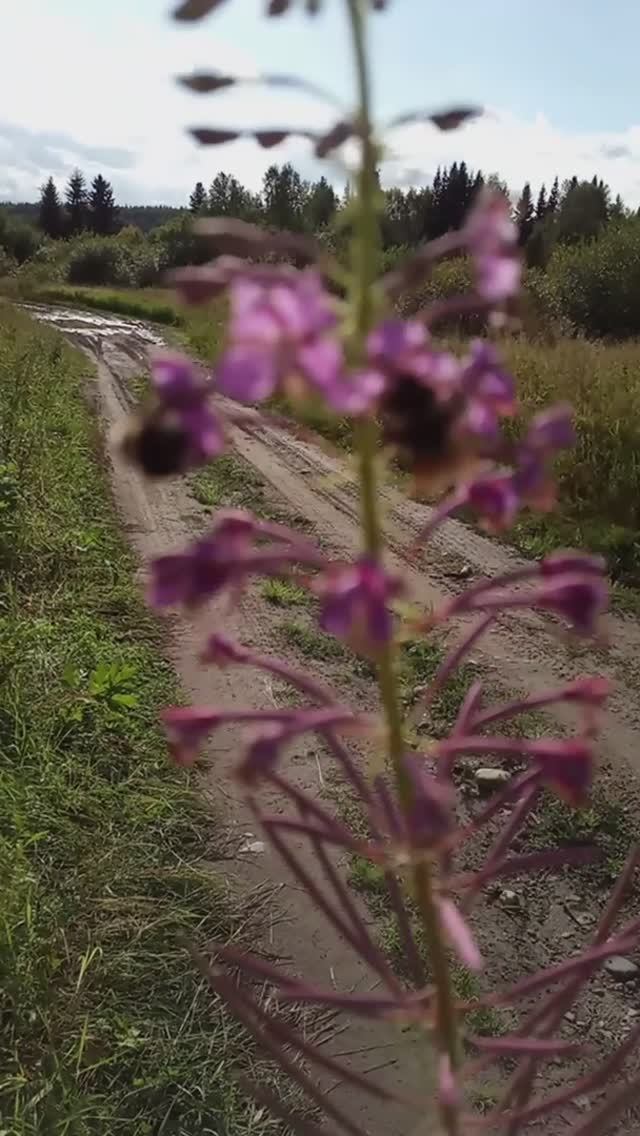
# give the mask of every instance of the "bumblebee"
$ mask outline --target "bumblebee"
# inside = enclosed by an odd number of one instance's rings
[[[145,414],[135,414],[130,417],[116,441],[119,448],[129,461],[150,477],[164,477],[183,473],[190,467],[191,447],[190,440],[177,414],[163,407],[158,407]]]

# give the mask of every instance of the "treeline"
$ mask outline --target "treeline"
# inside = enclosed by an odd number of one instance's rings
[[[165,223],[185,213],[185,206],[181,207],[165,205],[125,205],[118,203],[116,207],[117,229],[134,226],[145,234]],[[39,202],[18,202],[16,203],[0,203],[0,213],[5,215],[7,219],[20,223],[27,223],[38,228],[39,214]]]
[[[24,206],[0,206],[0,277],[17,277],[20,286],[60,283],[137,288],[161,284],[166,270],[207,260],[212,247],[194,235],[192,221],[195,213],[240,218],[270,228],[312,233],[341,260],[346,256],[350,225],[351,187],[338,192],[324,177],[307,182],[290,163],[268,167],[259,192],[247,188],[232,174],[219,170],[208,187],[198,181],[183,209],[164,207],[117,207],[110,183],[100,174],[89,185],[80,170],[73,171],[62,196],[51,177],[43,187],[40,200],[25,217]],[[534,188],[527,182],[512,207],[527,268],[524,305],[537,314],[537,326],[562,333],[620,337],[640,335],[640,216],[626,208],[620,196],[614,198],[602,178],[580,179],[575,177]],[[383,248],[377,270],[392,269],[411,247],[458,227],[482,186],[491,185],[509,197],[506,185],[495,175],[469,169],[463,161],[438,169],[430,185],[405,189],[378,187]],[[416,310],[432,298],[463,290],[468,284],[468,268],[460,258],[439,266],[425,286],[426,294],[405,297],[406,311]]]
[[[236,217],[274,228],[334,234],[337,240],[344,229],[342,214],[349,204],[350,186],[340,196],[324,177],[314,182],[305,181],[290,163],[280,166],[274,165],[265,172],[261,193],[255,193],[244,187],[234,175],[222,172],[216,175],[208,189],[199,181],[188,199],[191,213]],[[532,267],[545,267],[556,245],[570,245],[596,237],[607,223],[630,215],[619,195],[613,200],[609,187],[596,175],[590,180],[580,180],[575,176],[560,183],[557,176],[549,189],[543,183],[535,195],[529,182],[525,184],[514,206],[514,214],[527,264]],[[509,196],[507,187],[496,175],[470,170],[464,161],[437,170],[432,184],[422,187],[380,189],[382,241],[385,250],[400,246],[410,247],[459,227],[476,195],[483,186],[490,185]]]

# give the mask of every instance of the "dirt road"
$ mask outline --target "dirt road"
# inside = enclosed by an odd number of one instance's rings
[[[508,690],[541,689],[571,675],[594,671],[613,676],[616,689],[602,739],[602,772],[610,792],[634,804],[640,763],[640,631],[633,621],[610,616],[607,629],[608,647],[595,653],[568,651],[556,622],[529,614],[520,618],[504,617],[473,656],[484,673]],[[260,475],[275,503],[310,520],[316,537],[337,555],[352,555],[359,547],[357,495],[346,461],[266,416],[248,411],[244,420],[232,430],[232,444],[238,455]],[[499,981],[559,958],[580,943],[584,929],[592,925],[602,901],[601,894],[574,895],[575,879],[545,879],[515,886],[521,902],[518,913],[487,903],[478,913],[477,936],[491,958],[491,981]],[[227,866],[243,887],[279,886],[273,922],[267,933],[269,950],[312,981],[345,990],[368,990],[375,981],[287,876],[279,862],[267,850],[238,852]],[[429,546],[423,568],[407,563],[404,553],[429,511],[406,500],[393,488],[383,490],[389,557],[407,573],[414,598],[425,607],[460,588],[462,579],[494,574],[520,563],[514,554],[452,520]],[[117,425],[132,406],[130,380],[145,371],[147,350],[160,339],[146,324],[115,317],[33,306],[32,315],[57,326],[97,362],[97,403],[106,431]],[[148,482],[111,454],[112,485],[124,527],[143,567],[153,555],[183,546],[208,519],[184,482]],[[257,706],[286,703],[287,691],[266,682],[263,674],[244,670],[205,671],[196,663],[203,636],[202,626],[174,617],[169,624],[170,653],[188,696],[195,702]],[[327,1052],[348,1052],[355,1068],[371,1071],[377,1083],[412,1096],[425,1092],[423,1054],[413,1035],[401,1034],[390,1043],[388,1028],[357,1022],[327,1030]],[[230,833],[230,844],[239,851],[261,840],[228,775],[239,748],[236,730],[217,733],[204,786]],[[640,1003],[637,989],[603,980],[592,988],[574,1023],[603,1051],[624,1036]],[[419,1114],[398,1104],[382,1110],[379,1103],[325,1079],[321,1082],[344,1112],[373,1136],[413,1130]],[[274,610],[254,588],[235,611],[224,615],[225,630],[251,646],[272,647],[276,634]],[[322,788],[319,750],[297,748],[291,766],[300,785]],[[371,693],[344,663],[336,662],[320,668],[344,694],[368,699]],[[581,1110],[571,1106],[544,1132],[564,1133]],[[546,1087],[562,1084],[568,1070],[553,1067]],[[309,857],[307,867],[317,881],[322,877],[318,865]]]

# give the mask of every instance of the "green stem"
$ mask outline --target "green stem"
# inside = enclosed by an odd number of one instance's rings
[[[346,0],[356,65],[362,157],[358,180],[358,206],[355,219],[352,251],[353,275],[352,297],[355,321],[352,351],[359,362],[363,360],[367,337],[373,325],[377,312],[375,287],[376,255],[379,244],[379,230],[377,209],[376,151],[372,130],[371,95],[365,32],[367,0]],[[443,941],[434,892],[431,866],[424,860],[415,866],[413,873],[413,888],[423,927],[437,994],[437,1035],[441,1051],[448,1056],[453,1069],[459,1064],[457,1018],[446,949]],[[379,439],[378,428],[373,418],[357,423],[356,440],[359,463],[361,512],[366,553],[380,558],[384,544],[378,507],[377,456]],[[406,809],[411,805],[411,789],[403,764],[405,749],[402,714],[397,677],[395,643],[385,645],[378,663],[378,679],[387,728],[389,756],[394,769],[401,802]],[[456,1119],[447,1108],[443,1113],[443,1121],[450,1136],[455,1136],[458,1130]]]

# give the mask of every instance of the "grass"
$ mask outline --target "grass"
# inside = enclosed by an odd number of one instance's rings
[[[545,793],[536,812],[536,820],[527,829],[527,839],[533,848],[563,847],[581,845],[595,846],[601,855],[599,860],[581,869],[572,869],[572,875],[595,880],[599,885],[608,886],[618,877],[630,849],[637,839],[637,826],[632,812],[617,801],[608,798],[597,784],[590,793],[589,806],[581,809],[570,808],[555,796]]]
[[[29,286],[21,291],[21,298],[35,302],[58,304],[119,314],[175,327],[183,327],[185,318],[173,303],[171,295],[160,289],[132,290],[95,287],[83,287],[61,284]]]
[[[230,450],[219,457],[214,462],[195,471],[189,478],[189,484],[194,497],[202,506],[213,509],[220,507],[249,509],[257,515],[263,517],[271,512],[263,481],[248,464]]]
[[[298,620],[291,619],[285,621],[280,625],[279,632],[282,638],[287,645],[292,647],[305,657],[321,661],[328,662],[347,659],[349,657],[344,647],[337,639],[318,630],[313,626],[305,624]]]
[[[185,937],[198,944],[238,937],[256,921],[209,867],[216,854],[214,823],[182,776],[170,766],[156,723],[157,708],[177,698],[174,676],[162,659],[156,624],[139,599],[133,580],[134,563],[119,534],[84,391],[87,363],[53,332],[32,326],[24,317],[3,307],[0,311],[0,556],[1,560],[0,635],[3,682],[0,691],[0,963],[2,972],[0,1061],[2,1130],[11,1136],[174,1133],[179,1134],[262,1132],[269,1124],[234,1085],[231,1066],[252,1063],[245,1039],[204,987],[179,942]]]
[[[261,594],[269,603],[276,607],[293,607],[308,606],[311,602],[311,597],[308,592],[288,580],[276,577],[265,580],[261,588]]]

